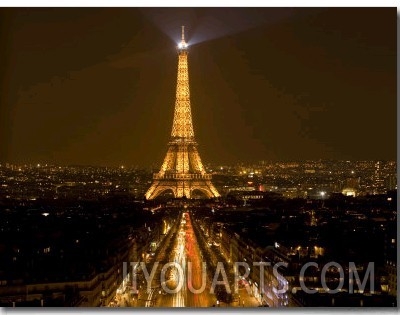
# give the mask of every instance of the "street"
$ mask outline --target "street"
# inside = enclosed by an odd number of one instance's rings
[[[205,268],[210,268],[210,264],[203,262],[203,256],[199,247],[192,225],[192,219],[189,212],[183,212],[178,223],[168,235],[165,244],[172,242],[172,250],[167,252],[167,246],[158,249],[155,256],[138,267],[136,277],[138,294],[131,294],[128,287],[124,292],[117,293],[115,297],[109,306],[112,307],[255,307],[259,305],[255,298],[249,295],[246,290],[240,290],[238,299],[228,305],[216,299],[215,294],[210,293],[211,285],[211,280]],[[148,285],[146,278],[150,279]]]

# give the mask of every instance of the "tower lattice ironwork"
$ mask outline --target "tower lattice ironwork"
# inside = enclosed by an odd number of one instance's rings
[[[211,181],[212,176],[206,172],[197,149],[197,143],[195,139],[194,134],[191,111],[189,85],[188,62],[188,46],[184,37],[184,28],[182,25],[182,37],[181,41],[178,45],[178,68],[175,106],[172,130],[167,152],[160,170],[158,173],[153,174],[153,183],[144,196],[148,199],[153,199],[167,190],[172,190],[175,197],[183,197],[192,198],[194,190],[200,191],[208,197],[219,197],[220,195],[214,186]]]

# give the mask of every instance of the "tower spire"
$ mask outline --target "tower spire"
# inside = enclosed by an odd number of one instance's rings
[[[178,45],[178,48],[181,50],[186,50],[188,46],[185,40],[184,33],[184,26],[181,26],[182,29],[181,34],[181,41]]]

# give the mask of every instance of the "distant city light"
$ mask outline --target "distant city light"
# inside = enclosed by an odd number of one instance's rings
[[[353,189],[350,188],[346,188],[342,190],[342,194],[346,196],[350,196],[355,197],[356,195],[356,191]]]

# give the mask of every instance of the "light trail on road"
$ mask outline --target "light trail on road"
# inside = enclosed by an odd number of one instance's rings
[[[185,235],[184,226],[186,222],[184,214],[182,216],[181,227],[180,225],[177,241],[177,246],[174,252],[175,254],[174,261],[182,267],[182,272],[178,272],[178,270],[174,269],[175,281],[174,285],[179,285],[179,283],[183,283],[183,285],[179,291],[173,294],[173,303],[172,307],[185,307],[186,283],[186,263],[185,240]]]
[[[202,257],[194,232],[189,212],[186,215],[186,236],[185,234],[186,244],[187,260],[191,262],[191,268],[192,270],[188,285],[194,290],[198,290],[201,292],[194,293],[189,290],[187,296],[188,304],[192,307],[208,307],[212,305],[213,297],[209,294],[209,290],[207,288],[207,277],[206,270],[203,270],[202,262]]]
[[[196,239],[190,217],[189,212],[184,212],[180,220],[179,225],[170,258],[170,261],[179,265],[178,268],[172,266],[170,279],[165,281],[164,285],[168,283],[168,288],[171,290],[177,289],[175,293],[164,293],[159,295],[156,305],[160,307],[208,307],[212,306],[214,299],[213,295],[209,293],[209,284],[207,287],[206,277],[203,282],[202,257]],[[191,277],[189,277],[188,263],[191,263]],[[196,293],[190,291],[194,290],[200,290]]]

